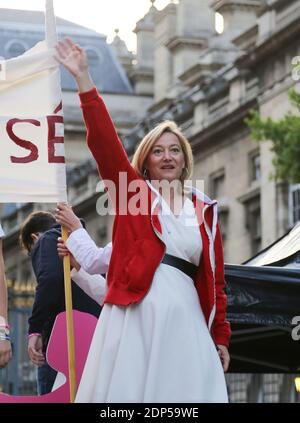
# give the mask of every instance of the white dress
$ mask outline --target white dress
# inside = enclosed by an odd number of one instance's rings
[[[226,385],[222,366],[203,314],[193,280],[180,270],[165,264],[160,264],[156,272],[150,289],[141,302],[127,307],[105,304],[99,318],[75,401],[78,402],[113,403],[154,403],[163,402],[168,403],[192,402],[196,403],[219,402],[228,402]],[[201,237],[192,201],[187,199],[179,217],[174,216],[163,199],[160,220],[167,253],[180,257],[195,264],[199,264],[202,248]]]

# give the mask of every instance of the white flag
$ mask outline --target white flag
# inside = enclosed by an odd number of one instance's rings
[[[30,202],[63,202],[67,200],[66,189],[66,177],[64,143],[64,133],[59,66],[53,58],[54,46],[57,40],[55,24],[55,19],[52,0],[46,0],[46,40],[39,43],[19,57],[0,62],[0,202],[15,202],[19,203]]]

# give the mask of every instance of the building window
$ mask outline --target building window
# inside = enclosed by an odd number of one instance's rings
[[[258,151],[256,151],[249,154],[249,165],[250,169],[249,170],[250,178],[250,183],[254,182],[255,181],[259,181],[261,178],[261,166],[260,155]]]
[[[251,243],[251,252],[253,255],[260,251],[261,247],[262,234],[261,221],[261,215],[260,200],[255,200],[250,202],[246,206],[247,223],[246,225],[248,229],[250,235]]]
[[[250,253],[254,256],[261,248],[262,233],[261,216],[260,193],[260,188],[258,187],[254,190],[252,190],[238,199],[244,205],[245,211],[245,225],[249,233],[251,250]]]
[[[290,225],[293,226],[298,222],[300,221],[300,184],[290,185],[289,207],[290,213]]]
[[[14,266],[10,268],[6,271],[6,276],[8,282],[9,280],[12,285],[16,280],[17,278],[17,273],[16,266]]]
[[[264,374],[263,393],[263,402],[266,403],[278,403],[280,399],[280,391],[283,378],[283,374],[266,374],[265,376]]]
[[[16,229],[18,225],[18,215],[16,211],[15,213],[11,214],[5,221],[5,226],[6,232],[8,232]]]
[[[4,204],[3,211],[3,213],[4,217],[8,216],[12,214],[16,211],[17,207],[18,206],[14,203],[10,203],[8,204]]]
[[[296,390],[295,381],[295,375],[293,374],[284,374],[283,377],[281,385],[279,401],[281,403],[291,403],[295,402],[296,398],[295,397]]]
[[[223,198],[225,194],[225,171],[224,169],[220,169],[219,171],[213,173],[210,177],[210,189],[212,197],[219,200]]]
[[[225,190],[225,170],[226,169],[222,168],[210,175],[210,193],[213,198],[218,200],[218,218],[222,235],[223,245],[224,251],[226,251],[226,246],[225,248],[227,234],[228,230],[228,221],[229,207],[228,203],[226,199]]]
[[[12,58],[17,57],[21,55],[27,50],[28,50],[28,45],[22,41],[20,40],[11,40],[5,47],[5,49],[7,53],[8,58]]]
[[[239,373],[241,374],[227,374],[226,376],[227,388],[228,386],[229,399],[231,403],[246,403],[248,399],[247,396],[248,387],[251,380],[251,375],[249,374],[245,374]]]
[[[8,204],[4,204],[3,211],[3,216],[6,217],[7,217],[14,213],[18,210],[22,208],[24,204],[20,203],[6,203]]]
[[[89,186],[88,181],[89,183],[88,176],[86,176],[76,183],[74,186],[76,192],[75,193],[76,197],[80,197],[85,195],[87,194],[89,190]]]
[[[247,395],[247,402],[250,403],[259,403],[263,402],[263,375],[259,374],[252,374],[251,380],[248,386]]]
[[[223,207],[222,206],[218,212],[218,219],[222,235],[223,244],[225,243],[227,235],[228,221],[228,208]]]

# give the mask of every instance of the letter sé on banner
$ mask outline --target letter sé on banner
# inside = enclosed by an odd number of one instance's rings
[[[12,163],[24,164],[31,163],[37,161],[39,157],[39,153],[38,146],[34,144],[33,140],[26,140],[19,137],[15,134],[14,130],[15,126],[21,123],[31,125],[38,127],[42,126],[41,125],[41,121],[34,119],[11,119],[7,122],[6,129],[7,134],[11,141],[15,143],[18,146],[25,150],[27,154],[22,157],[9,156]],[[59,115],[51,115],[46,117],[48,126],[48,163],[50,164],[65,163],[65,156],[60,156],[55,154],[55,144],[64,144],[64,137],[56,135],[56,124],[63,124],[64,120],[63,116]]]

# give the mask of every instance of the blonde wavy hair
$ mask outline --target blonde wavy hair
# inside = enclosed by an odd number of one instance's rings
[[[185,167],[183,173],[181,177],[182,182],[187,179],[191,177],[193,169],[193,157],[192,150],[190,144],[186,138],[183,134],[181,130],[174,121],[165,121],[159,124],[146,135],[140,143],[133,157],[132,162],[133,167],[139,175],[145,178],[144,171],[145,173],[145,163],[152,149],[155,144],[163,134],[167,132],[172,133],[177,136],[183,152],[185,160]]]

